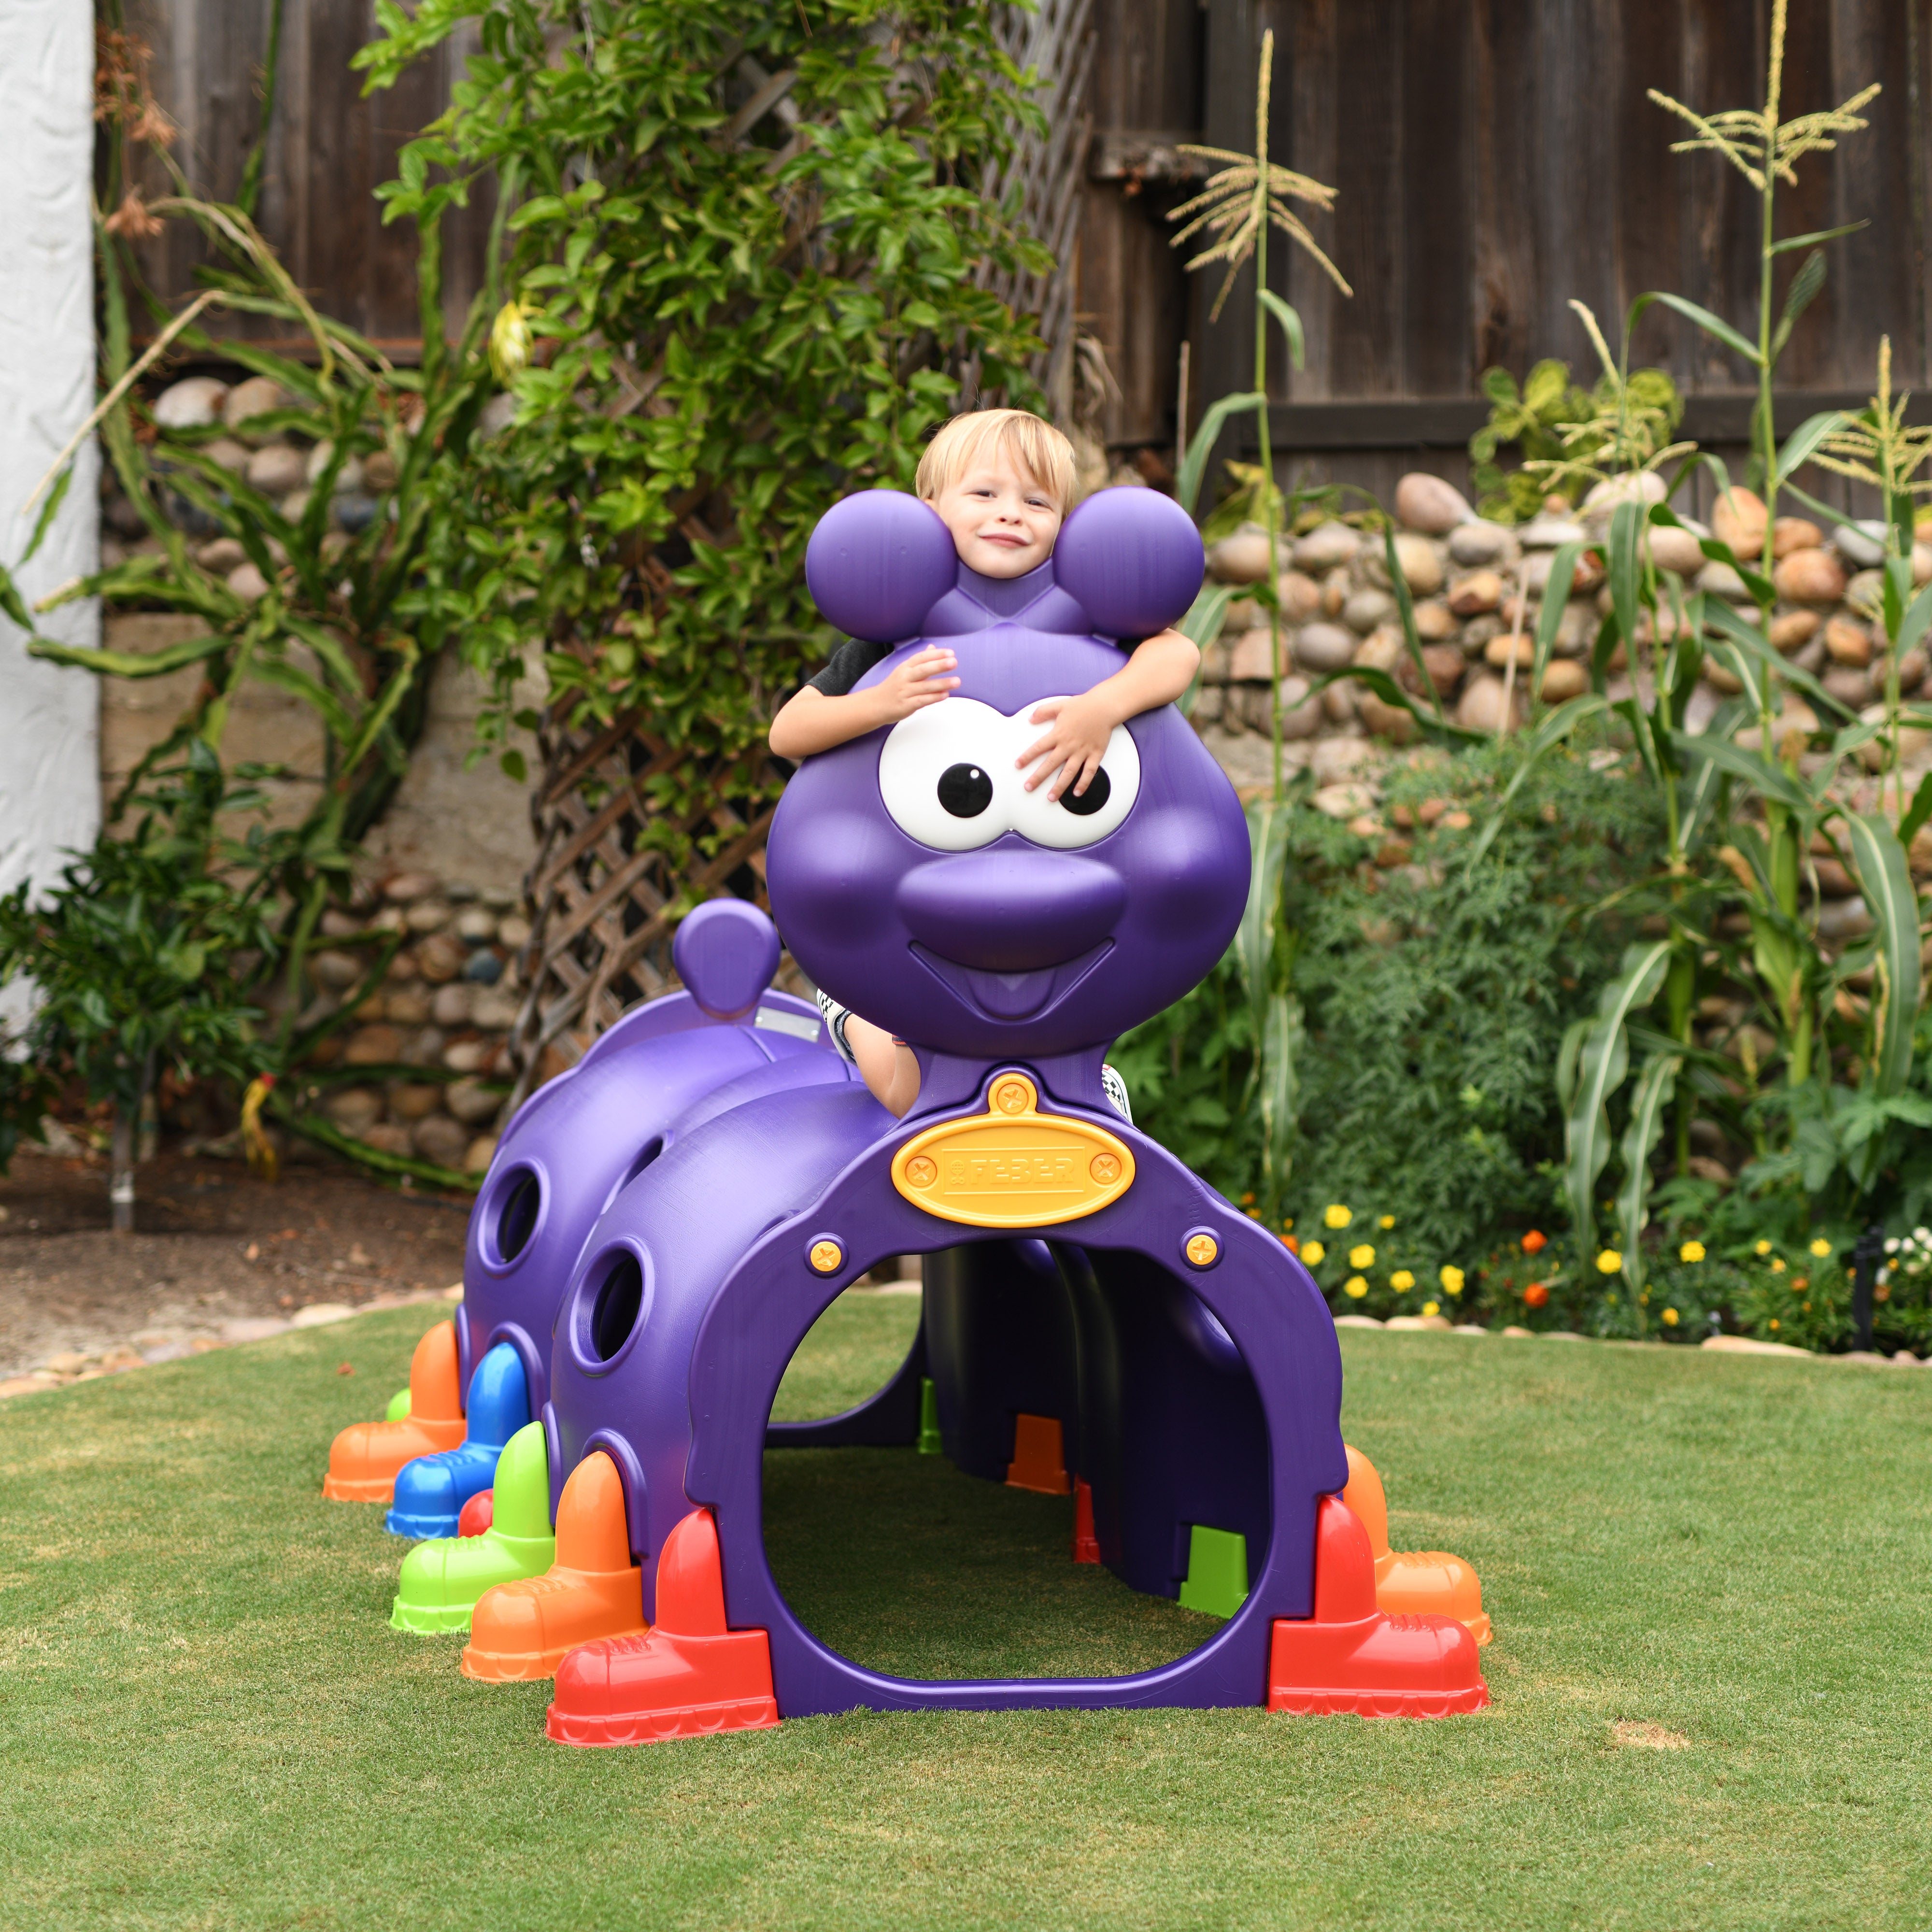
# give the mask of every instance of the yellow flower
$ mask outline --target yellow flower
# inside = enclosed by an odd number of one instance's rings
[[[1785,1271],[1786,1264],[1781,1258],[1774,1258],[1770,1263],[1771,1270],[1774,1273],[1782,1273]]]
[[[1760,1239],[1755,1245],[1755,1252],[1760,1256],[1768,1255],[1772,1249],[1772,1243],[1767,1239]]]
[[[1674,1307],[1666,1306],[1663,1312],[1661,1318],[1666,1325],[1673,1327],[1678,1324],[1679,1319],[1678,1312]]]
[[[1400,1270],[1393,1274],[1390,1278],[1390,1286],[1398,1292],[1406,1292],[1414,1286],[1414,1276],[1410,1270]]]
[[[1345,1229],[1350,1226],[1353,1218],[1352,1210],[1345,1205],[1331,1203],[1324,1210],[1324,1218],[1326,1226],[1333,1230]]]
[[[1344,1292],[1352,1299],[1359,1300],[1366,1296],[1370,1286],[1364,1277],[1358,1274],[1350,1277],[1344,1285]]]
[[[1623,1256],[1616,1250],[1606,1248],[1597,1256],[1596,1266],[1600,1274],[1609,1275],[1618,1272],[1623,1266]]]
[[[1383,1215],[1379,1219],[1378,1226],[1384,1231],[1392,1229],[1395,1224],[1395,1217],[1391,1215]]]
[[[1768,1326],[1774,1331],[1778,1330],[1781,1326],[1778,1318],[1772,1318],[1769,1322]]]
[[[1348,1258],[1351,1267],[1359,1270],[1372,1267],[1376,1258],[1376,1250],[1369,1244],[1360,1244],[1350,1250]]]
[[[1694,1240],[1684,1242],[1680,1249],[1680,1260],[1686,1263],[1700,1263],[1706,1258],[1706,1249],[1702,1243]]]
[[[1294,1217],[1290,1216],[1284,1219],[1282,1228],[1284,1232],[1292,1232],[1294,1226]]]
[[[1439,1312],[1439,1304],[1432,1299],[1424,1304],[1422,1312],[1425,1318],[1436,1316]]]
[[[1453,1265],[1445,1264],[1438,1270],[1438,1280],[1444,1290],[1452,1296],[1460,1294],[1464,1287],[1465,1278],[1463,1270]]]
[[[528,320],[530,313],[514,300],[504,304],[493,322],[488,344],[489,360],[499,382],[506,384],[528,364],[535,338]]]
[[[1311,1267],[1319,1264],[1325,1257],[1325,1249],[1323,1244],[1318,1240],[1310,1240],[1304,1243],[1300,1257],[1304,1263]]]
[[[1821,1237],[1814,1240],[1810,1245],[1810,1252],[1815,1258],[1823,1258],[1827,1257],[1832,1253],[1832,1246],[1828,1240]]]

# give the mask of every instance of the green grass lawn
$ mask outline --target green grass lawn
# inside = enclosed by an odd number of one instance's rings
[[[375,1509],[323,1503],[318,1484],[332,1431],[382,1409],[425,1322],[412,1308],[0,1406],[0,1840],[6,1925],[576,1928],[1918,1928],[1932,1924],[1932,1374],[1586,1345],[1345,1332],[1348,1433],[1383,1469],[1399,1544],[1454,1549],[1478,1564],[1499,1637],[1484,1655],[1493,1708],[1433,1724],[1218,1712],[872,1715],[789,1721],[775,1731],[617,1751],[568,1750],[542,1736],[548,1686],[478,1686],[458,1674],[456,1640],[407,1637],[385,1626],[400,1552]],[[1208,1624],[1065,1563],[1067,1504],[972,1482],[910,1453],[784,1451],[768,1460],[772,1562],[806,1620],[853,1655],[904,1670],[1125,1670],[1185,1648]],[[823,1413],[889,1369],[916,1310],[910,1298],[837,1306],[782,1392],[781,1413]],[[1620,1742],[1618,1725],[1662,1726],[1681,1749]]]

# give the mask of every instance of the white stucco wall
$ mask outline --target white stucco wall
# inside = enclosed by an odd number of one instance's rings
[[[98,568],[98,454],[92,439],[82,450],[58,520],[31,562],[18,568],[34,525],[20,508],[46,468],[92,407],[96,396],[89,203],[93,142],[93,10],[75,0],[0,0],[0,181],[8,184],[0,214],[0,560],[14,572],[28,605],[61,584]],[[56,874],[64,848],[91,844],[98,826],[98,689],[92,675],[29,658],[22,633],[0,615],[0,891]],[[66,607],[40,620],[45,633],[78,645],[98,643],[98,609],[92,604]]]

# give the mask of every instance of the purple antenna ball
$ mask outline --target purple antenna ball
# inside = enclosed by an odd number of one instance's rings
[[[808,542],[806,562],[807,586],[821,615],[835,627],[855,638],[872,643],[896,643],[920,634],[927,613],[955,584],[959,565],[952,538],[938,514],[916,497],[891,490],[872,490],[845,498],[822,516]]]
[[[715,1019],[734,1020],[751,1010],[770,984],[780,961],[780,940],[775,927],[761,911],[746,902],[728,897],[708,902],[688,914],[677,928],[672,947],[673,965],[698,1006]]]
[[[1066,521],[1052,555],[1055,583],[1083,606],[1096,634],[1111,638],[1139,639],[1159,632],[1184,616],[1201,589],[1204,571],[1204,547],[1192,520],[1175,502],[1149,488],[1124,487],[1104,489],[1084,501]]]

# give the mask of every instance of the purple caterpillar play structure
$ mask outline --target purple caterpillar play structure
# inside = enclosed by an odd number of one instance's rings
[[[852,635],[910,650],[941,639],[958,652],[958,692],[896,725],[807,760],[788,787],[769,840],[770,898],[788,944],[816,983],[914,1046],[923,1078],[912,1114],[893,1120],[832,1048],[815,1007],[769,989],[780,945],[770,921],[742,902],[709,903],[680,928],[674,958],[686,989],[635,1010],[526,1103],[506,1131],[472,1219],[461,1308],[418,1348],[408,1402],[338,1438],[328,1492],[392,1500],[391,1528],[431,1538],[406,1557],[394,1622],[412,1630],[470,1628],[464,1670],[490,1679],[556,1676],[550,1735],[573,1743],[632,1743],[847,1710],[1190,1705],[1436,1715],[1481,1707],[1475,1579],[1452,1557],[1390,1557],[1378,1482],[1340,1438],[1341,1359],[1329,1310],[1296,1258],[1110,1106],[1100,1079],[1107,1046],[1193,987],[1225,951],[1243,910],[1250,866],[1244,814],[1226,777],[1171,707],[1120,728],[1083,798],[1026,792],[1014,766],[1040,700],[1086,690],[1119,667],[1119,646],[1177,620],[1202,581],[1202,546],[1185,514],[1150,490],[1120,489],[1094,496],[1068,518],[1051,562],[1013,581],[972,573],[929,508],[888,491],[847,500],[814,534],[807,576],[822,614]],[[963,1472],[1076,1492],[1077,1550],[1142,1592],[1219,1599],[1227,1622],[1193,1652],[1150,1672],[1102,1679],[913,1682],[878,1675],[833,1653],[802,1627],[776,1586],[762,1541],[761,1457],[767,1445],[913,1444],[934,1410],[944,1450]],[[884,1258],[923,1256],[923,1321],[904,1366],[866,1403],[820,1423],[770,1423],[773,1395],[796,1348],[834,1297]],[[480,1538],[455,1536],[464,1504],[494,1483],[494,1522]]]

